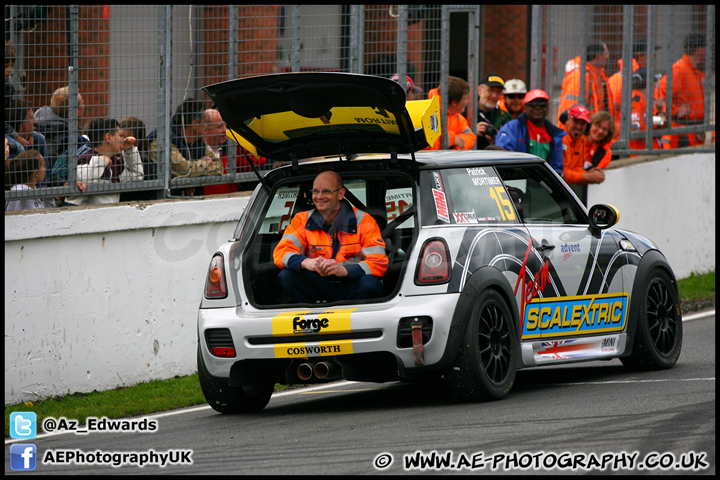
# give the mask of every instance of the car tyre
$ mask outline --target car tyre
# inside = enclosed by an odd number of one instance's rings
[[[457,398],[463,401],[484,401],[501,399],[509,393],[515,381],[518,349],[513,319],[507,304],[499,293],[493,290],[485,290],[479,297],[471,312],[461,347],[454,363],[445,375],[446,382],[451,393]]]
[[[627,367],[637,370],[655,370],[671,368],[678,360],[682,344],[682,319],[680,311],[680,304],[676,286],[667,273],[657,268],[651,273],[642,290],[643,298],[635,334],[634,342],[631,355],[621,358],[621,362]]]
[[[221,413],[248,413],[262,410],[269,402],[274,389],[274,385],[270,385],[263,388],[230,386],[228,383],[211,376],[207,370],[199,346],[197,359],[199,380],[202,392],[208,404],[215,410]]]

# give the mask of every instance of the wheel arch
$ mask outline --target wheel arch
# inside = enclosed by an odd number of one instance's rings
[[[514,324],[515,341],[519,346],[519,312],[515,296],[508,280],[499,269],[489,266],[483,266],[474,272],[469,278],[459,297],[451,322],[449,338],[445,350],[441,359],[434,367],[449,367],[454,361],[458,353],[466,328],[468,320],[475,303],[482,292],[488,289],[492,289],[498,292],[506,303],[511,313]]]
[[[632,293],[630,305],[628,313],[628,323],[626,331],[628,337],[627,342],[629,347],[623,356],[631,355],[637,327],[637,323],[644,300],[643,290],[648,277],[653,270],[657,268],[665,272],[671,278],[676,294],[678,290],[677,280],[672,269],[663,254],[657,250],[649,250],[644,254],[639,263],[632,287]]]

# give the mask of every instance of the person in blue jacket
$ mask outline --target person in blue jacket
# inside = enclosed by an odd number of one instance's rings
[[[520,114],[517,118],[503,125],[497,135],[495,143],[496,147],[501,147],[507,150],[532,154],[545,159],[562,178],[563,174],[563,137],[568,133],[546,120],[549,112],[549,96],[542,90],[536,89],[528,92],[525,96],[525,112]]]

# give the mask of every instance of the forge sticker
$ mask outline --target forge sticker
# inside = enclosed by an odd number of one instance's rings
[[[353,348],[352,340],[338,340],[336,341],[304,343],[276,344],[274,347],[275,358],[303,358],[323,356],[331,356],[353,354]]]
[[[536,298],[525,305],[523,325],[523,339],[556,337],[575,335],[594,334],[620,331],[625,328],[628,303],[628,293],[619,293],[558,298]]]
[[[285,336],[351,332],[351,312],[357,309],[352,308],[350,309],[339,309],[329,310],[318,313],[312,313],[308,311],[287,312],[273,317],[272,322],[272,328],[273,336]]]

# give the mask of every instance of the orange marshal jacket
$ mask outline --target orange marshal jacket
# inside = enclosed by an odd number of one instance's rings
[[[461,114],[456,114],[452,115],[448,115],[448,127],[447,125],[449,145],[451,149],[459,149],[453,146],[455,141],[456,136],[460,136],[465,144],[463,149],[468,150],[473,149],[475,145],[476,137],[469,125],[466,118]],[[440,136],[435,143],[432,148],[425,148],[428,150],[440,150],[441,138]],[[434,96],[439,96],[439,92],[437,88],[429,90],[428,96],[431,100]]]
[[[563,137],[563,144],[564,152],[563,154],[564,178],[567,184],[582,184],[582,176],[584,169],[586,142],[584,135],[574,141],[570,134]]]
[[[672,117],[674,121],[680,105],[687,104],[690,109],[690,112],[685,119],[677,119],[679,124],[687,124],[698,123],[704,119],[704,89],[703,85],[704,73],[696,68],[692,63],[688,55],[685,55],[673,65]],[[663,99],[667,99],[667,76],[663,76],[659,83],[659,96]]]
[[[586,106],[591,113],[612,108],[612,94],[607,85],[608,81],[604,69],[598,69],[586,62],[586,99],[581,100],[579,96],[580,88],[580,64],[581,58],[579,56],[574,59],[576,67],[569,71],[565,76],[562,83],[562,90],[558,112],[558,125],[561,113],[578,103]],[[605,93],[607,90],[607,105],[605,102]]]
[[[329,259],[333,258],[347,269],[349,278],[357,278],[364,275],[372,275],[379,278],[383,277],[388,267],[388,261],[385,251],[385,245],[378,226],[372,216],[351,206],[347,201],[343,200],[337,217],[332,226],[325,230],[323,217],[314,209],[296,214],[285,231],[273,254],[275,264],[280,268],[289,268],[299,272],[302,261],[307,258],[325,257]]]

